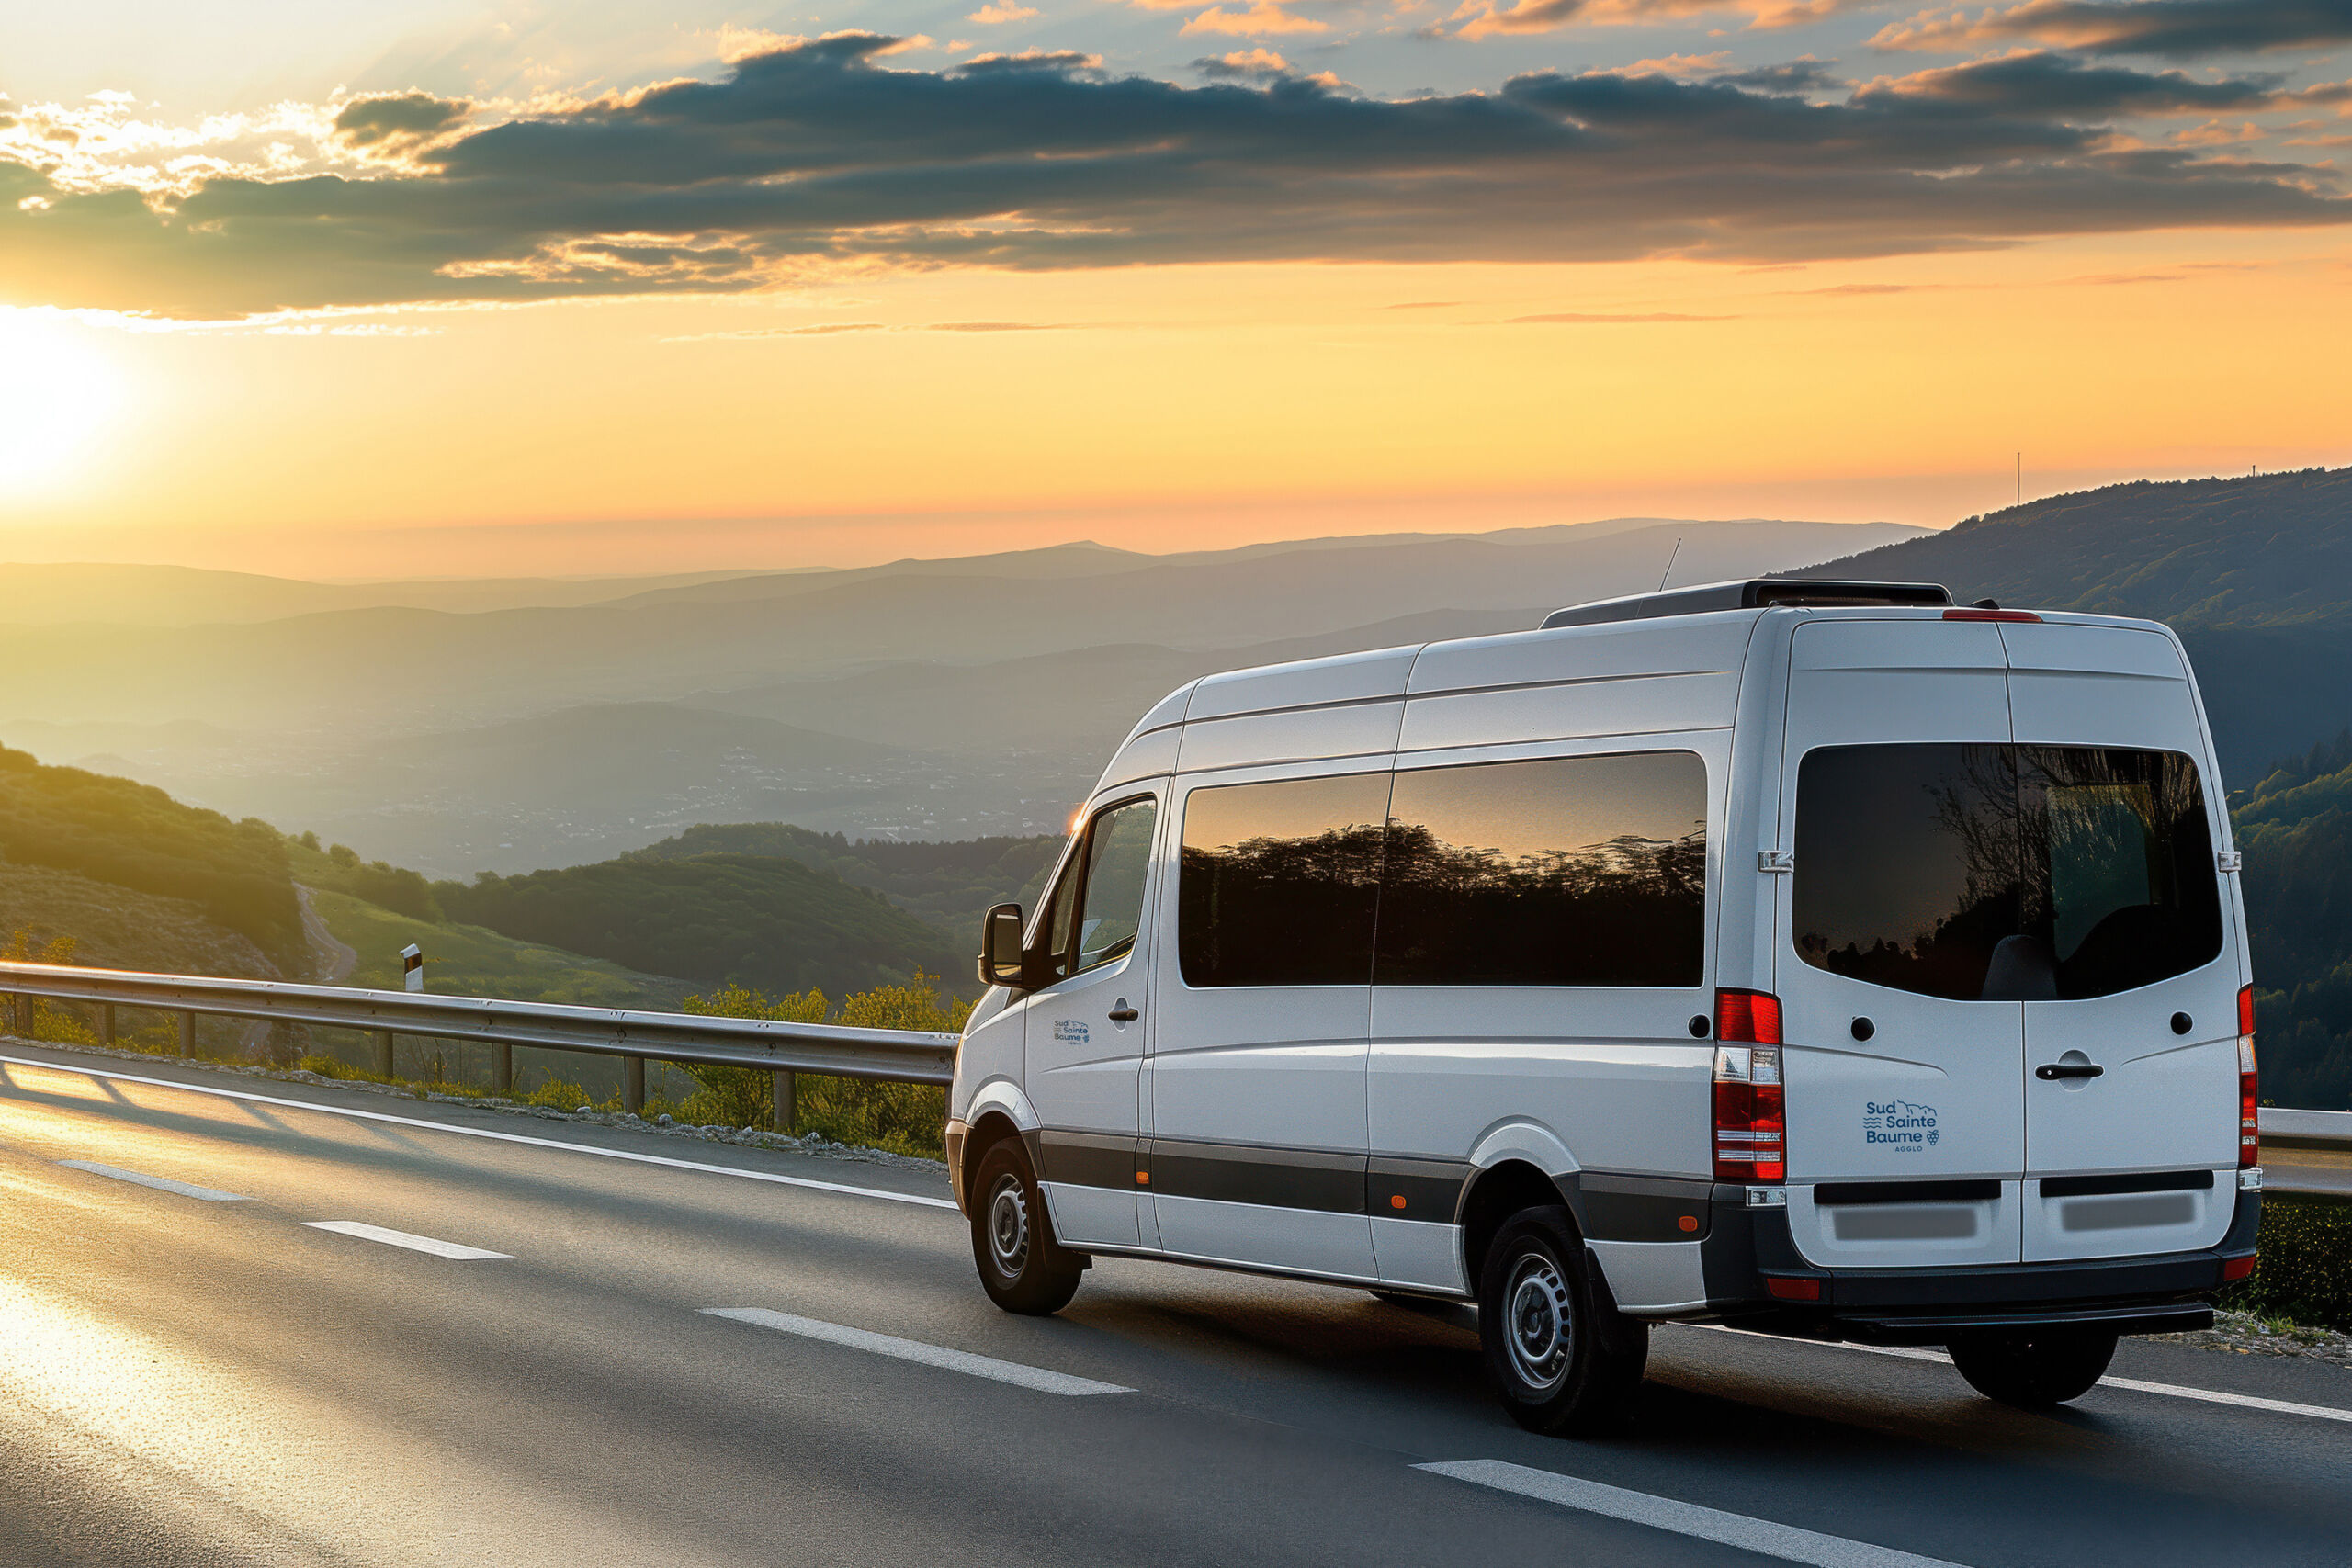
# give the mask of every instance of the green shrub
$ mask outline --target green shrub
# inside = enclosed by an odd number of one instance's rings
[[[937,1087],[800,1073],[796,1079],[797,1128],[773,1129],[772,1076],[764,1069],[680,1064],[704,1087],[673,1113],[687,1121],[819,1134],[833,1141],[925,1157],[940,1157],[945,1113],[945,1090]],[[919,970],[911,983],[885,986],[843,998],[831,1021],[853,1027],[957,1032],[969,1015],[972,1003],[942,995],[938,979]],[[703,1015],[770,1019],[805,1022],[824,1021],[829,1009],[826,997],[813,989],[773,999],[739,985],[685,1000],[685,1011]]]
[[[2270,1194],[2266,1197],[2258,1241],[2259,1261],[2256,1274],[2222,1292],[2219,1304],[2228,1308],[2343,1331],[2352,1331],[2352,1203],[2325,1198]]]

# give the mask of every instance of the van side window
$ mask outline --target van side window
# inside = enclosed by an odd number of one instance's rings
[[[1147,797],[1119,806],[1095,818],[1086,855],[1085,884],[1077,932],[1078,949],[1077,972],[1114,961],[1131,951],[1138,934],[1156,819],[1156,803]]]
[[[1950,743],[1833,747],[1808,751],[1799,769],[1792,933],[1798,955],[1812,965],[1875,985],[1956,1000],[2031,1000],[2092,998],[2139,987],[2200,966],[2219,954],[2222,938],[2216,867],[2195,763],[2178,753],[2103,748]]]
[[[1180,967],[1184,983],[1194,987],[1368,984],[1371,973],[1374,925],[1390,775],[1384,773],[1193,789],[1184,807],[1178,893]]]
[[[1379,913],[1375,984],[1436,986],[1695,987],[1704,978],[1705,764],[1696,753],[1679,750],[1404,770],[1396,774]]]

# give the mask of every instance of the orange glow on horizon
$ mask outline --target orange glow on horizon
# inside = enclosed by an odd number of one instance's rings
[[[1066,274],[942,273],[867,280],[792,298],[665,299],[336,317],[337,329],[390,326],[426,335],[300,335],[298,322],[181,332],[56,326],[119,365],[141,412],[42,493],[0,496],[0,554],[14,558],[150,558],[323,577],[608,572],[825,564],[975,553],[1084,538],[1157,552],[1332,534],[1510,526],[1618,515],[1879,517],[1937,525],[2010,501],[2009,454],[2025,449],[2029,494],[2112,479],[2345,461],[2335,368],[2352,349],[2346,267],[2329,234],[2197,232],[2047,243],[1996,252],[1768,268],[1673,263],[1566,266],[1313,265],[1136,268]]]

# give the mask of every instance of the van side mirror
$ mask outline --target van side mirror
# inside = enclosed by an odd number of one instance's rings
[[[1018,988],[1024,987],[1025,967],[1023,942],[1023,913],[1018,903],[1002,903],[990,908],[984,918],[981,950],[978,964],[978,977],[983,984]]]

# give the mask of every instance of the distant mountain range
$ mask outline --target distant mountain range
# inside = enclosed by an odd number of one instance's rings
[[[940,840],[1054,831],[1133,718],[1176,684],[1216,670],[1353,649],[1528,626],[1558,604],[1655,587],[1670,561],[1678,582],[1781,569],[1918,535],[1903,525],[1630,520],[1478,535],[1320,539],[1157,558],[1089,544],[876,568],[638,582],[610,601],[460,611],[385,602],[255,620],[247,614],[266,598],[347,589],[192,573],[177,616],[145,614],[161,579],[121,568],[134,615],[10,625],[0,596],[0,736],[43,757],[135,777],[233,815],[257,815],[440,876],[586,863],[629,851],[697,822],[778,819],[861,837]]]

